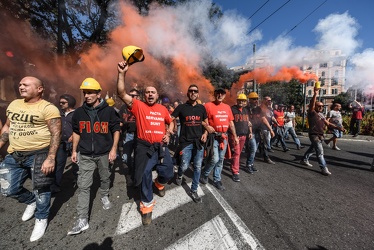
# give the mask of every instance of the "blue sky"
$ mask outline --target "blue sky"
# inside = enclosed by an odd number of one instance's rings
[[[222,7],[223,12],[234,11],[247,18],[253,17],[247,21],[250,22],[250,30],[259,25],[258,30],[260,30],[263,37],[261,41],[256,42],[258,46],[271,40],[275,39],[279,36],[288,32],[296,25],[298,26],[288,34],[292,39],[293,45],[313,47],[318,41],[318,37],[313,30],[320,19],[324,19],[331,14],[342,14],[346,12],[357,21],[359,26],[358,33],[356,37],[362,44],[358,51],[374,47],[374,34],[373,30],[374,16],[374,0],[326,0],[314,0],[310,1],[304,0],[292,0],[288,2],[288,0],[253,0],[249,1],[239,0],[214,0],[215,3]],[[270,17],[269,16],[284,4],[284,6]],[[322,6],[315,10],[321,3]],[[259,11],[258,9],[264,4],[265,4]]]

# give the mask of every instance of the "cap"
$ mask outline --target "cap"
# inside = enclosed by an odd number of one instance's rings
[[[226,94],[226,90],[224,88],[220,87],[218,89],[217,87],[214,91],[214,93],[222,93]]]

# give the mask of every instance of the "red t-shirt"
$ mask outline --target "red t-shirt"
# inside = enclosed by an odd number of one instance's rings
[[[275,117],[279,125],[280,126],[284,126],[284,111],[274,110],[273,113],[274,113],[274,117]]]
[[[149,142],[149,143],[162,142],[162,139],[165,134],[166,128],[165,124],[171,124],[172,120],[168,110],[163,105],[159,104],[154,104],[152,107],[143,102],[139,100],[133,99],[133,104],[131,110],[133,114],[136,118],[137,136],[140,139]]]
[[[224,133],[228,131],[230,121],[233,121],[234,119],[231,108],[230,106],[224,103],[216,104],[214,102],[210,102],[205,104],[205,107],[207,112],[209,125],[211,126],[216,130],[214,131]]]

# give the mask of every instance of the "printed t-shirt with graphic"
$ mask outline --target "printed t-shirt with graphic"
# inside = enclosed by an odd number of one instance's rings
[[[137,135],[139,139],[146,141],[150,143],[162,142],[162,139],[165,134],[166,130],[165,124],[171,124],[172,120],[168,110],[162,105],[157,103],[151,106],[150,106],[143,102],[139,100],[133,99],[133,104],[131,108],[132,112],[136,118]]]
[[[225,133],[226,133],[229,127],[229,123],[234,120],[233,114],[232,113],[231,108],[228,104],[222,103],[218,104],[218,105],[213,102],[209,102],[204,105],[206,106],[205,107],[207,112],[209,125],[213,127],[214,128],[216,132]]]
[[[342,127],[342,121],[343,123],[341,112],[339,111],[332,110],[327,114],[327,118],[330,118],[330,122],[334,124],[339,127]]]
[[[179,140],[180,143],[188,142],[192,142],[197,139],[200,139],[204,131],[202,124],[202,120],[203,122],[207,117],[207,113],[205,107],[201,104],[192,105],[189,103],[185,103],[177,106],[173,112],[172,117],[179,118],[181,125],[181,130]]]
[[[35,103],[27,103],[22,99],[18,99],[11,102],[6,110],[7,116],[10,121],[9,136],[9,142],[8,153],[12,153],[15,151],[33,151],[42,149],[50,145],[51,134],[46,121],[55,118],[61,118],[60,113],[57,107],[48,101],[42,100]]]
[[[236,105],[233,105],[231,108],[234,118],[234,123],[237,136],[247,136],[249,133],[249,120],[248,109],[246,108],[240,108]],[[231,131],[228,132],[231,133]]]

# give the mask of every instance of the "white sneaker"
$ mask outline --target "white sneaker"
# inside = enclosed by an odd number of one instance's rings
[[[68,231],[67,235],[73,235],[81,233],[83,231],[88,229],[89,227],[88,220],[85,218],[78,218],[76,222],[74,224],[72,230]]]
[[[331,175],[331,171],[330,173],[327,167],[325,167],[321,169],[322,174],[326,176]]]
[[[335,150],[340,151],[341,149],[336,146],[331,149]]]
[[[101,198],[101,201],[103,205],[103,209],[106,210],[110,209],[112,206],[111,202],[109,200],[108,196],[105,196]]]
[[[36,219],[35,221],[35,225],[31,235],[30,240],[32,242],[37,240],[41,238],[44,234],[48,224],[48,219]]]
[[[24,212],[22,217],[22,221],[27,221],[33,217],[36,209],[36,202],[34,202],[28,205],[27,206]]]
[[[309,167],[313,167],[313,165],[309,163],[309,161],[308,160],[304,161],[306,160],[301,160],[300,162],[301,164]]]

